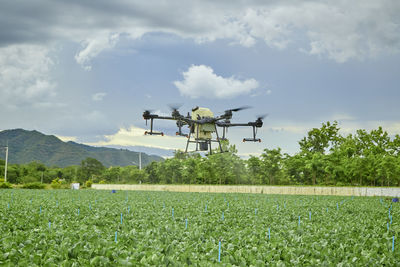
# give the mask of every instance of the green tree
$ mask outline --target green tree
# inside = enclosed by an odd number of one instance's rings
[[[328,121],[327,123],[323,123],[321,128],[314,128],[308,132],[307,137],[304,137],[299,143],[301,151],[310,152],[312,153],[317,152],[324,154],[327,149],[334,149],[342,140],[342,136],[338,134],[340,129],[336,120],[332,124]]]
[[[276,148],[278,149],[264,149],[264,153],[261,154],[262,162],[262,167],[263,171],[262,182],[264,184],[268,184],[272,185],[275,184],[279,184],[283,174],[282,164],[283,156],[281,153],[281,148]]]
[[[82,160],[80,167],[78,171],[78,178],[79,182],[83,183],[88,180],[90,179],[94,181],[99,179],[98,178],[102,173],[105,168],[101,162],[96,159],[88,157],[84,160]]]

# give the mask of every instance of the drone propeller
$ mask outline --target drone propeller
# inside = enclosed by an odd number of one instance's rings
[[[236,112],[242,110],[248,109],[252,107],[248,106],[242,106],[242,107],[231,109],[224,111],[227,112]]]
[[[175,117],[179,117],[181,116],[178,110],[182,105],[183,104],[178,104],[174,103],[176,104],[170,104],[168,105],[172,112],[172,116]]]
[[[182,107],[183,104],[179,103],[173,103],[175,104],[170,104],[168,105],[171,110],[172,111],[176,111],[181,107]]]
[[[262,120],[270,114],[261,114],[263,115],[258,115],[257,118],[257,120]]]
[[[256,125],[255,126],[259,128],[262,127],[263,123],[262,119],[263,120],[266,116],[267,118],[268,114],[262,114],[264,115],[260,115],[258,116],[256,121],[255,122]]]
[[[147,125],[147,120],[150,119],[150,116],[153,110],[147,109],[148,110],[144,110],[143,114],[143,118],[144,118],[146,122],[146,127]]]

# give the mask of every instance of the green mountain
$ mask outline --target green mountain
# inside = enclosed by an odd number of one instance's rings
[[[121,166],[134,165],[134,162],[139,164],[139,152],[135,152],[125,149],[120,149],[101,147],[94,147],[76,143],[71,141],[67,142],[62,141],[54,135],[46,135],[37,131],[29,131],[21,129],[15,129],[11,130],[5,130],[0,132],[0,146],[5,146],[8,141],[9,153],[9,163],[17,163],[21,164],[35,161],[39,161],[48,166],[56,166],[63,167],[73,165],[79,165],[81,161],[89,157],[97,159],[105,166]],[[142,153],[142,167],[153,161],[160,161],[164,159],[159,156]],[[0,150],[0,158],[4,159],[5,155],[4,150]]]

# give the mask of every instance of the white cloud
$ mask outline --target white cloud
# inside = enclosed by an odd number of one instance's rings
[[[233,76],[226,78],[216,75],[211,67],[203,65],[192,65],[187,71],[182,73],[183,77],[183,81],[175,81],[174,84],[179,90],[181,94],[193,98],[205,97],[208,98],[229,98],[244,94],[248,94],[259,86],[259,83],[254,79],[249,79],[241,81]]]
[[[119,35],[115,34],[103,33],[93,38],[87,39],[82,42],[84,47],[85,48],[75,55],[75,60],[86,70],[91,70],[90,61],[103,51],[107,49],[110,49],[114,47],[118,41]]]
[[[51,99],[56,95],[55,88],[55,84],[50,77],[50,70],[53,62],[49,56],[49,50],[41,46],[33,45],[14,45],[0,48],[0,95],[1,93],[0,103],[9,108],[23,107],[33,105],[42,106],[49,105]]]
[[[129,128],[120,128],[116,134],[110,135],[104,135],[105,141],[101,141],[92,143],[87,143],[88,145],[101,146],[142,146],[155,148],[166,149],[179,149],[184,150],[186,145],[187,138],[175,136],[168,136],[144,135],[145,129],[133,126]]]
[[[46,3],[42,5],[40,10],[32,3],[22,2],[5,5],[0,12],[0,25],[7,25],[1,30],[0,46],[22,43],[33,43],[45,45],[55,41],[65,40],[83,44],[83,48],[75,56],[76,61],[89,71],[91,67],[91,60],[105,50],[114,48],[121,35],[134,39],[138,39],[147,33],[161,32],[195,40],[200,43],[224,39],[249,48],[262,39],[268,46],[278,49],[286,49],[289,45],[306,51],[312,55],[327,57],[339,62],[400,52],[400,2],[396,0],[357,0],[351,1],[337,0],[317,1],[319,0],[299,1],[284,0],[280,1],[183,1],[173,0],[163,3],[156,1],[132,1],[116,0],[111,2],[99,0],[94,3],[77,3],[73,5],[68,1],[59,1],[50,5]],[[35,12],[27,12],[35,7]]]
[[[374,56],[387,53],[398,53],[400,48],[400,30],[398,13],[400,9],[399,1],[351,1],[308,1],[291,3],[283,1],[281,4],[248,9],[243,19],[249,30],[249,34],[256,38],[262,38],[267,45],[281,49],[298,40],[304,39],[302,32],[304,32],[310,47],[309,54],[326,56],[338,62],[344,62],[350,59]]]
[[[349,133],[355,134],[356,130],[363,129],[370,131],[376,129],[378,129],[378,127],[382,127],[383,130],[388,132],[391,135],[400,134],[400,122],[398,121],[345,121],[341,123],[340,122],[339,128],[340,127],[342,133],[347,134],[351,134]]]
[[[331,119],[331,120],[335,121],[333,120],[340,121],[350,121],[355,120],[357,119],[353,116],[349,114],[341,112],[342,113],[337,113],[333,114],[332,118]]]
[[[313,128],[305,125],[288,124],[284,124],[282,125],[272,126],[268,128],[273,132],[287,132],[297,134],[304,134],[308,132],[308,131],[312,129]],[[318,127],[320,126],[315,126]]]
[[[102,101],[103,99],[107,94],[103,92],[98,92],[100,93],[96,93],[92,95],[92,100],[95,101]]]
[[[160,111],[162,110],[155,110],[153,113],[159,116],[164,116],[165,117],[170,116],[172,115],[165,112]]]
[[[71,141],[76,142],[77,142],[77,137],[73,136],[66,136],[56,135],[56,137],[65,142]]]

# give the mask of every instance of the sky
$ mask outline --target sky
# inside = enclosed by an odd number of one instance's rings
[[[187,1],[67,0],[36,1],[20,0],[3,0],[0,4],[0,130],[20,128],[56,135],[62,139],[98,146],[122,147],[163,153],[163,149],[183,149],[187,139],[175,136],[175,123],[163,121],[155,124],[155,128],[165,132],[167,136],[142,136],[147,127],[142,117],[143,110],[150,109],[159,114],[170,114],[169,104],[182,104],[180,111],[184,114],[196,106],[210,108],[216,116],[228,109],[248,105],[253,108],[235,113],[232,122],[254,121],[260,115],[268,114],[258,134],[263,143],[242,143],[243,137],[251,137],[251,128],[229,128],[228,137],[231,143],[236,145],[240,156],[259,155],[265,149],[281,148],[286,153],[295,153],[298,149],[298,142],[309,130],[329,121],[337,120],[344,136],[361,128],[371,130],[381,126],[392,135],[400,133],[400,87],[400,1],[394,0],[259,1]]]

